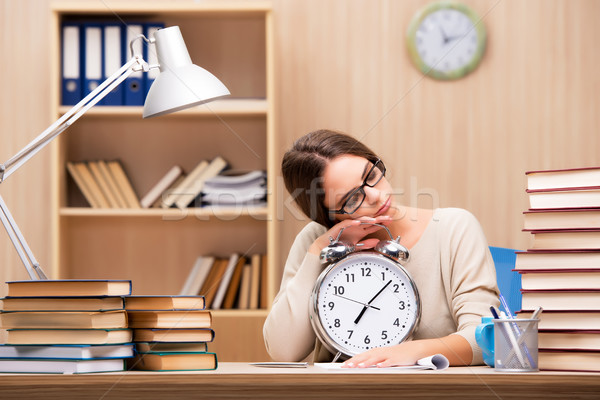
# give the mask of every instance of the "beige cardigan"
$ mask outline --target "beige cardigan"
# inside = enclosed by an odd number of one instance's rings
[[[482,364],[481,351],[475,341],[475,329],[483,316],[490,316],[489,305],[499,306],[498,293],[494,264],[481,226],[473,215],[465,210],[453,208],[435,209],[432,219],[419,240],[410,250],[410,259],[404,265],[416,283],[421,299],[421,318],[413,339],[439,338],[453,333],[463,336],[470,344],[473,351],[472,365]],[[326,232],[326,228],[311,221],[297,236],[288,256],[283,275],[281,287],[263,327],[263,332],[267,350],[273,359],[284,361],[298,361],[306,358],[315,347],[316,336],[313,331],[309,319],[309,304],[310,294],[317,278],[323,268],[317,256],[308,253],[308,249],[317,237]],[[327,357],[326,350],[317,342],[316,361]]]

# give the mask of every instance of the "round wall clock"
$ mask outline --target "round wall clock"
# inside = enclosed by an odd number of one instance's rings
[[[348,357],[375,347],[389,346],[400,343],[411,338],[420,318],[420,301],[417,289],[409,274],[400,263],[407,260],[409,256],[407,248],[399,244],[399,238],[394,240],[386,226],[378,225],[384,227],[392,239],[381,241],[373,250],[359,251],[351,244],[332,238],[330,245],[321,252],[321,261],[330,264],[320,275],[315,284],[311,297],[310,318],[315,333],[327,349],[338,357]]]
[[[461,78],[475,69],[479,64],[484,54],[486,43],[486,31],[482,20],[467,6],[458,2],[440,1],[431,4],[417,12],[409,24],[407,35],[407,43],[409,54],[414,64],[426,75],[437,79],[448,80]]]

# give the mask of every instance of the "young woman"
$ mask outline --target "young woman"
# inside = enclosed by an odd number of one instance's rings
[[[371,248],[381,239],[390,239],[385,231],[378,227],[360,223],[364,221],[386,225],[394,237],[401,236],[400,243],[410,250],[410,260],[403,264],[416,283],[421,299],[421,318],[412,339],[397,345],[372,349],[346,360],[343,366],[352,367],[411,365],[421,358],[439,353],[445,355],[452,365],[482,364],[481,351],[475,342],[474,331],[483,316],[488,316],[490,305],[498,306],[498,293],[494,265],[482,229],[474,216],[465,210],[452,208],[431,210],[410,208],[396,203],[392,195],[392,187],[385,177],[386,171],[383,161],[364,145],[349,135],[327,130],[320,130],[308,134],[298,140],[283,158],[282,171],[286,187],[302,211],[312,220],[298,235],[290,251],[284,270],[280,291],[276,297],[263,329],[267,349],[273,360],[298,361],[304,359],[314,350],[314,361],[328,361],[333,357],[316,338],[309,320],[309,299],[314,284],[323,267],[319,260],[320,251],[329,244],[329,237],[336,237],[343,227],[342,239],[363,245],[364,249]]]

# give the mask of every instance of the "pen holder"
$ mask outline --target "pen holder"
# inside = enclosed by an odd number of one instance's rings
[[[507,372],[533,372],[538,371],[538,319],[494,319],[494,361],[496,371]]]

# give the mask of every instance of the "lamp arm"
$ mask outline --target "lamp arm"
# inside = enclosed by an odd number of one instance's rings
[[[148,65],[140,55],[136,55],[116,72],[108,78],[83,99],[69,110],[15,155],[4,163],[0,164],[0,184],[13,173],[56,137],[65,130],[134,72],[141,70],[147,70]],[[32,280],[48,279],[32,252],[2,197],[0,195],[0,219],[29,275]]]

